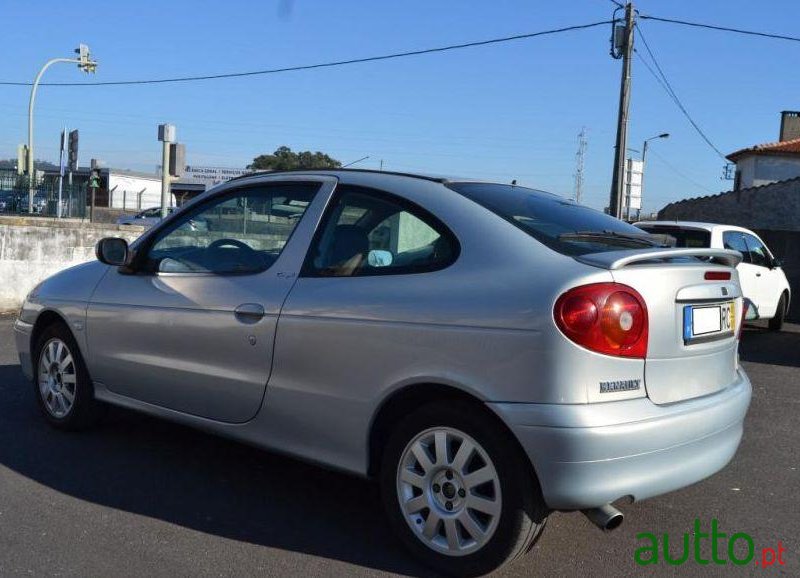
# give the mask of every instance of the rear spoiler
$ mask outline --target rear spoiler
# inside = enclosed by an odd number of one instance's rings
[[[691,257],[704,257],[710,259],[712,263],[733,267],[739,264],[743,258],[740,252],[726,249],[696,248],[658,248],[660,249],[637,250],[626,250],[587,254],[574,258],[578,261],[588,265],[610,270],[620,269],[633,264],[645,264],[649,262],[663,262],[671,259]]]

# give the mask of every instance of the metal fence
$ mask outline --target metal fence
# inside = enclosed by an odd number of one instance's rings
[[[0,214],[22,214],[32,216],[57,217],[85,218],[87,214],[87,188],[85,183],[69,185],[66,178],[61,184],[60,203],[59,205],[59,178],[50,176],[30,179],[26,176],[22,176],[10,171],[0,173]],[[32,211],[30,200],[33,196]]]

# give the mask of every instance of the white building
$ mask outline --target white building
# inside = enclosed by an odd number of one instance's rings
[[[734,189],[745,189],[800,177],[800,112],[794,111],[783,111],[781,117],[781,124],[779,141],[757,145],[737,151],[728,155],[727,159],[736,164]]]

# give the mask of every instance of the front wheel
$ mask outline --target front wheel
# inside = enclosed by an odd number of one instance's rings
[[[391,525],[411,552],[425,564],[446,575],[479,576],[494,570],[529,550],[545,523],[547,512],[537,483],[526,458],[518,448],[514,439],[475,403],[432,403],[409,415],[393,432],[385,449],[381,473],[381,492]]]
[[[72,430],[84,429],[95,424],[102,414],[103,406],[95,400],[92,384],[78,346],[68,328],[59,322],[46,328],[38,340],[35,352],[34,391],[38,405],[45,419],[52,425],[61,429]]]
[[[787,304],[786,293],[783,293],[780,298],[778,304],[774,317],[770,319],[768,325],[770,330],[775,331],[781,331],[787,312]]]

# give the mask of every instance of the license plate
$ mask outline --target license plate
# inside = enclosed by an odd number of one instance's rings
[[[711,305],[688,305],[684,307],[684,319],[683,336],[686,343],[698,340],[710,340],[733,333],[736,326],[734,301]]]

